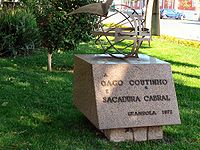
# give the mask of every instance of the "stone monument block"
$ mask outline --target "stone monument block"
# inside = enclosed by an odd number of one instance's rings
[[[148,140],[152,140],[161,139],[163,138],[163,132],[162,127],[148,127]]]
[[[170,64],[166,62],[146,55],[140,54],[139,57],[141,59],[131,58],[118,59],[105,54],[96,54],[92,55],[75,55],[74,84],[74,104],[99,130],[112,129],[134,128],[141,127],[150,127],[167,125],[180,124],[180,119],[174,84]],[[148,131],[152,136],[146,136],[142,138],[142,135],[147,134],[145,130],[140,131],[140,138],[137,134],[137,130],[133,129],[133,135],[140,140],[147,138],[151,139],[155,139],[163,134],[157,130],[155,135],[154,130]]]
[[[111,141],[116,142],[129,141],[133,141],[133,134],[131,129],[127,129],[123,128],[122,129],[118,129],[106,130],[102,130],[102,131],[107,138]]]
[[[146,141],[147,139],[148,132],[147,127],[138,127],[140,128],[135,128],[131,129],[133,130],[133,141]]]

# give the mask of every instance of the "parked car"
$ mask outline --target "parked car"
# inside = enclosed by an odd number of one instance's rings
[[[182,20],[186,17],[185,16],[184,14],[177,11],[173,9],[161,9],[160,12],[160,18],[163,19],[171,18],[174,19],[178,19]]]

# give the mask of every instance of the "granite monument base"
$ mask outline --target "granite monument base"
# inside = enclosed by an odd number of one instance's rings
[[[74,104],[91,122],[93,124],[104,133],[106,137],[112,141],[116,141],[117,142],[127,140],[138,141],[142,141],[156,139],[163,139],[163,132],[161,126],[168,125],[180,124],[180,118],[176,96],[170,64],[164,61],[145,55],[139,55],[140,59],[130,58],[118,59],[104,54],[100,55],[76,55],[75,58],[74,81]]]
[[[163,139],[163,131],[161,126],[156,126],[154,127],[145,127],[129,128],[115,129],[111,129],[101,130],[106,137],[111,141],[116,142],[128,141],[132,141],[136,142],[141,141],[154,140]]]

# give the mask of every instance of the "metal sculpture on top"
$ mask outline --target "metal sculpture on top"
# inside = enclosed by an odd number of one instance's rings
[[[96,15],[100,16],[99,17],[99,19],[96,24],[93,32],[92,33],[96,36],[97,36],[95,43],[100,43],[100,44],[104,51],[104,53],[109,54],[114,57],[133,57],[138,58],[138,52],[141,45],[144,40],[148,41],[150,46],[151,35],[150,30],[144,27],[144,20],[142,16],[138,14],[135,10],[125,5],[120,5],[127,8],[127,10],[132,11],[130,12],[124,12],[120,11],[117,9],[115,9],[116,5],[112,5],[113,0],[108,0],[104,3],[95,3],[83,6],[79,8],[68,14],[69,15],[71,15],[81,13],[88,13]],[[129,39],[129,42],[124,41]]]

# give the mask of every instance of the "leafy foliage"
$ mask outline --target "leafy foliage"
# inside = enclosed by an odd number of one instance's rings
[[[41,34],[41,44],[48,49],[51,54],[53,50],[63,49],[61,50],[72,50],[82,41],[86,41],[91,39],[91,30],[95,21],[95,17],[84,14],[77,16],[67,16],[67,14],[77,8],[95,1],[93,0],[58,0],[21,0],[23,8],[20,8],[16,10],[6,10],[0,14],[1,23],[0,28],[0,55],[9,55],[27,54],[31,52],[35,47],[39,46],[40,36]]]
[[[38,47],[40,43],[39,29],[36,22],[36,19],[33,14],[28,11],[24,9],[19,9],[15,10],[5,10],[0,13],[0,23],[1,21],[0,28],[0,56],[11,56],[28,54],[34,49]]]
[[[48,50],[52,51],[56,49],[66,49],[70,50],[75,48],[79,42],[88,40],[91,38],[90,34],[92,27],[94,23],[95,17],[92,17],[85,14],[83,14],[79,16],[67,16],[68,13],[81,6],[85,5],[89,3],[94,2],[94,0],[60,0],[26,0],[22,0],[25,6],[32,10],[32,12],[36,15],[42,37],[42,43],[44,47],[48,48]]]

